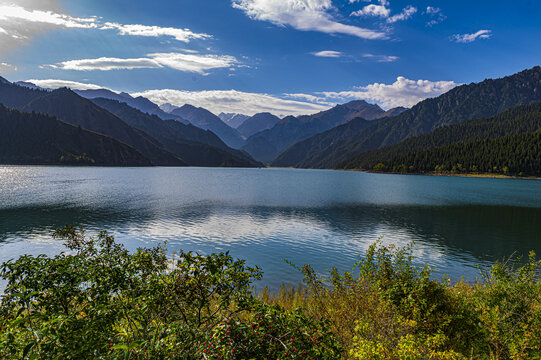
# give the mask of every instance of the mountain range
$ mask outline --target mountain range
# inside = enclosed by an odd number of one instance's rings
[[[68,124],[48,115],[33,113],[23,113],[0,105],[0,163],[4,164],[25,165],[90,165],[113,166],[148,166],[152,163],[135,149],[111,137],[88,131],[79,127]]]
[[[106,135],[130,146],[144,156],[149,164],[165,166],[261,166],[246,153],[229,148],[212,132],[203,130],[191,125],[187,126],[176,120],[162,120],[157,116],[142,112],[129,106],[124,101],[124,114],[131,114],[123,119],[93,102],[66,88],[54,90],[46,90],[13,84],[2,78],[0,85],[0,103],[23,112],[37,112],[54,116],[58,119],[68,123],[96,133]],[[144,119],[153,126],[132,126]],[[155,134],[168,133],[168,137],[163,137],[159,140],[147,132]],[[107,95],[116,94],[123,100],[129,97],[106,90]],[[138,98],[130,98],[142,104],[148,101]],[[92,92],[96,95],[104,92]]]
[[[434,171],[437,164],[451,169],[459,163],[468,170],[474,166],[479,170],[487,172],[495,167],[501,169],[506,166],[513,168],[513,162],[508,150],[495,157],[496,153],[490,153],[483,148],[484,155],[478,154],[480,145],[489,140],[497,140],[489,143],[495,144],[502,141],[510,136],[536,133],[541,130],[541,102],[536,102],[527,105],[523,105],[512,108],[492,117],[469,120],[456,124],[441,127],[428,134],[413,137],[394,145],[370,151],[359,155],[338,166],[347,169],[363,169],[372,170],[377,167],[381,170],[396,170],[403,164],[408,170],[411,166],[416,171]],[[539,147],[525,147],[525,153],[518,151],[522,162],[539,158]],[[469,149],[469,155],[465,156],[465,149]],[[502,144],[493,148],[499,150]],[[521,168],[526,169],[530,170],[526,165]],[[520,136],[513,139],[521,139]],[[515,151],[520,147],[516,146]]]
[[[239,148],[243,145],[244,141],[243,137],[241,136],[239,132],[223,122],[220,118],[204,108],[192,106],[192,105],[187,104],[183,106],[172,110],[170,114],[177,116],[188,121],[192,124],[203,129],[209,129],[215,133],[229,146],[235,148]]]
[[[157,116],[142,112],[129,106],[125,103],[103,98],[97,98],[92,101],[97,105],[124,120],[127,124],[152,136],[163,144],[164,148],[180,157],[190,165],[213,167],[228,166],[262,166],[245,153],[229,147],[216,135],[212,131],[202,129],[190,124],[186,124],[173,120],[162,120]]]
[[[377,105],[368,103],[362,100],[355,100],[312,115],[295,117],[289,116],[281,120],[273,127],[255,134],[248,138],[242,149],[248,152],[257,160],[267,163],[269,163],[290,147],[296,143],[317,134],[346,123],[355,118],[361,116],[366,120],[373,120],[387,116],[387,113],[392,114],[399,113],[405,109],[392,109],[386,112]]]
[[[244,121],[251,117],[243,114],[231,113],[225,113],[221,112],[218,116],[221,120],[231,127],[236,129],[237,128],[241,125],[242,125]]]
[[[541,100],[541,67],[538,66],[513,75],[498,79],[488,79],[482,82],[459,86],[440,96],[422,101],[410,109],[396,116],[377,120],[369,126],[362,129],[356,134],[351,135],[348,127],[343,125],[317,136],[319,138],[327,137],[341,139],[337,141],[330,141],[328,146],[322,149],[317,147],[317,137],[311,142],[316,145],[303,150],[307,155],[301,160],[285,155],[280,157],[280,166],[290,166],[306,168],[334,168],[363,152],[395,144],[414,136],[428,133],[442,126],[458,123],[467,120],[493,116],[515,106],[527,104]]]
[[[66,149],[64,153],[52,149],[58,149],[58,142],[47,150],[47,163],[63,160],[108,164],[119,163],[147,164],[169,166],[260,166],[264,163],[282,167],[368,169],[416,169],[426,171],[437,162],[444,162],[447,168],[459,166],[450,162],[460,160],[455,155],[466,156],[467,151],[473,151],[471,158],[480,163],[472,167],[487,169],[493,163],[492,169],[531,169],[537,158],[530,150],[524,150],[524,143],[535,147],[539,125],[539,103],[541,99],[541,68],[538,66],[509,76],[459,86],[435,98],[423,100],[410,109],[396,108],[385,111],[377,105],[358,100],[339,105],[317,114],[279,118],[269,113],[262,113],[249,117],[244,115],[222,113],[218,116],[203,108],[186,104],[180,107],[168,104],[157,105],[145,98],[103,89],[72,91],[65,88],[54,90],[42,89],[28,82],[11,83],[0,77],[0,103],[33,118],[39,113],[50,115],[55,118],[40,119],[43,127],[50,126],[66,134],[73,130],[66,125],[71,124],[81,133],[80,137],[86,146],[92,138],[116,160],[108,163],[103,158],[104,151],[84,151],[80,148]],[[517,154],[512,152],[510,143],[521,147],[521,153],[533,160],[528,165],[517,160]],[[501,152],[484,157],[489,145],[500,148]],[[5,123],[3,128],[24,129]],[[507,154],[509,165],[503,166],[506,158],[498,155]],[[84,157],[93,153],[92,162]],[[13,120],[19,115],[6,116]],[[107,141],[98,136],[107,136]],[[50,135],[52,131],[42,130]]]
[[[279,121],[280,123],[280,118],[268,112],[260,113],[254,115],[244,120],[242,124],[237,127],[238,132],[242,135],[247,138],[257,133],[271,128],[275,126]]]

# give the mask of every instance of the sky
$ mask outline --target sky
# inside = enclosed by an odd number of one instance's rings
[[[360,99],[379,104],[384,109],[400,106],[410,107],[425,98],[438,96],[458,85],[504,76],[541,64],[541,0],[502,1],[498,0],[193,0],[0,0],[0,75],[11,81],[31,81],[42,87],[103,88],[145,96],[158,104],[169,103],[180,106],[186,103],[207,108],[215,113],[226,112],[252,114],[266,110],[281,116],[314,113],[339,103]]]

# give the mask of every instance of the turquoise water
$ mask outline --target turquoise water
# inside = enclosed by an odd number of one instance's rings
[[[415,240],[414,252],[419,262],[437,266],[436,275],[448,274],[453,278],[474,279],[478,273],[476,265],[484,265],[513,253],[525,254],[532,249],[541,254],[541,181],[527,180],[390,175],[335,171],[282,169],[166,168],[120,168],[24,167],[0,167],[0,262],[25,254],[54,254],[62,251],[62,244],[50,237],[52,229],[63,224],[82,225],[92,233],[105,228],[131,249],[165,242],[171,252],[182,249],[208,253],[229,250],[233,256],[246,259],[248,263],[260,265],[264,272],[263,283],[275,288],[283,282],[297,283],[301,277],[282,260],[288,259],[299,265],[310,263],[320,272],[335,266],[342,270],[349,269],[370,244],[382,236],[384,243],[403,245]]]

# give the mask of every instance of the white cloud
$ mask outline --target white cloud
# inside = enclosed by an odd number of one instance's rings
[[[72,60],[61,62],[55,65],[44,65],[56,69],[82,71],[100,70],[105,71],[123,69],[152,68],[158,68],[162,67],[160,64],[152,59],[146,58],[138,58],[126,59],[102,57],[101,58],[91,59]]]
[[[298,101],[288,100],[267,94],[242,92],[234,90],[189,91],[185,91],[169,89],[162,89],[160,90],[149,90],[131,94],[133,96],[143,96],[160,105],[168,103],[178,106],[189,104],[196,106],[205,108],[216,114],[221,112],[228,113],[242,113],[248,115],[252,115],[261,112],[270,112],[278,116],[312,114],[329,108],[328,106]]]
[[[212,36],[204,33],[195,33],[188,29],[182,29],[169,27],[149,26],[138,24],[125,25],[117,23],[107,22],[99,28],[103,30],[114,29],[119,30],[120,35],[144,36],[151,37],[170,36],[176,39],[176,40],[188,43],[191,39],[203,39],[212,38]]]
[[[388,18],[390,14],[390,9],[388,8],[384,5],[380,5],[370,4],[355,12],[351,13],[352,16],[368,16],[379,17]]]
[[[37,79],[30,79],[25,81],[35,85],[42,88],[49,89],[55,89],[63,87],[67,87],[76,90],[85,90],[108,89],[105,87],[93,84],[84,83],[72,81],[55,79],[45,79],[41,80]]]
[[[234,66],[238,64],[238,61],[235,57],[226,55],[201,55],[177,53],[156,53],[147,55],[160,64],[180,71],[193,72],[204,74],[206,70],[221,68],[226,68]]]
[[[328,50],[324,50],[326,51],[321,51],[313,53],[313,55],[319,57],[338,58],[342,56],[343,54],[343,53],[336,51]]]
[[[41,23],[54,25],[69,28],[97,28],[96,18],[81,18],[73,17],[68,15],[55,13],[51,11],[35,10],[27,10],[20,6],[11,4],[12,5],[0,5],[0,21],[24,21]]]
[[[417,12],[417,8],[413,6],[410,5],[403,9],[401,13],[394,15],[388,18],[387,21],[389,23],[393,23],[406,20],[410,18]]]
[[[335,103],[327,101],[326,99],[320,96],[313,95],[309,94],[297,93],[284,93],[283,95],[288,98],[303,100],[313,103],[325,104],[326,105],[333,106]]]
[[[436,7],[428,6],[427,5],[426,13],[429,14],[437,14],[441,12],[441,9]]]
[[[0,72],[9,71],[17,71],[17,67],[13,65],[9,64],[5,62],[0,62]]]
[[[473,42],[478,39],[488,39],[492,37],[492,31],[490,30],[480,30],[475,33],[469,34],[456,34],[451,37],[451,39],[457,42],[464,43],[469,43]]]
[[[429,6],[428,6],[425,13],[426,14],[432,19],[427,22],[427,26],[433,26],[442,22],[447,18],[442,12],[440,8]]]
[[[334,10],[331,0],[232,0],[232,6],[244,11],[249,17],[256,20],[267,21],[280,26],[284,26],[288,25],[296,29],[304,31],[317,31],[332,34],[343,34],[355,36],[366,39],[383,39],[388,38],[384,32],[343,24],[335,20],[330,11]]]
[[[444,81],[412,80],[402,77],[398,77],[394,83],[388,84],[376,83],[354,88],[353,90],[337,92],[316,92],[315,95],[309,94],[286,94],[293,98],[302,99],[323,104],[340,103],[358,99],[366,100],[378,104],[384,108],[388,109],[399,106],[410,107],[427,98],[436,97],[450,90],[459,84],[452,81]]]
[[[85,71],[98,70],[105,71],[123,69],[158,68],[167,67],[182,71],[206,74],[207,70],[230,67],[238,64],[238,60],[234,57],[225,55],[221,56],[213,55],[202,55],[179,53],[153,53],[146,55],[149,57],[127,59],[102,57],[95,59],[89,59],[71,60],[58,63],[54,65],[44,65],[55,69]]]
[[[369,54],[364,54],[362,57],[376,60],[378,62],[393,62],[398,60],[399,58],[398,56],[382,55],[377,55],[371,54],[367,53]]]
[[[138,24],[121,24],[114,22],[102,22],[101,18],[95,16],[86,18],[72,16],[58,11],[55,0],[18,0],[16,5],[8,0],[0,0],[0,48],[5,51],[8,47],[18,45],[31,38],[37,33],[56,28],[69,28],[92,29],[100,31],[111,30],[117,30],[120,35],[155,37],[164,36],[169,36],[179,41],[187,43],[195,39],[207,39],[213,36],[203,33],[196,33],[188,29],[144,25]]]
[[[167,103],[177,106],[188,104],[205,108],[216,114],[223,113],[240,113],[251,115],[261,112],[270,112],[279,116],[312,114],[327,109],[336,104],[358,99],[366,100],[378,104],[386,109],[401,106],[410,107],[422,100],[438,96],[450,90],[459,84],[452,81],[411,80],[403,77],[398,77],[394,83],[390,84],[375,83],[364,86],[356,87],[351,90],[336,92],[317,92],[312,94],[294,93],[287,93],[280,96],[258,93],[251,93],[232,90],[187,91],[171,89],[160,89],[131,93],[132,96],[144,96],[159,105]],[[105,88],[99,85],[54,79],[40,80],[31,79],[27,81],[40,87],[53,89],[61,87],[68,87],[79,90]]]
[[[418,11],[414,6],[409,5],[403,9],[401,13],[390,16],[391,12],[389,7],[390,5],[389,1],[385,0],[379,0],[379,5],[374,4],[370,4],[365,6],[361,9],[357,11],[351,13],[351,16],[378,17],[386,19],[387,23],[393,23],[409,19],[414,14]],[[350,0],[350,3],[356,2],[358,0]]]

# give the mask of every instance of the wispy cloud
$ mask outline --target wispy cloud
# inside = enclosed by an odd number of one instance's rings
[[[410,107],[424,99],[438,96],[450,90],[459,84],[452,81],[411,80],[404,77],[398,77],[396,81],[391,84],[375,83],[364,86],[355,87],[351,90],[335,92],[331,91],[323,91],[310,94],[298,93],[287,93],[279,96],[261,93],[254,93],[230,90],[188,91],[172,89],[158,89],[132,93],[131,96],[143,96],[160,105],[167,103],[177,106],[189,104],[206,108],[217,114],[221,112],[230,113],[243,113],[249,115],[261,112],[270,112],[279,116],[312,114],[326,109],[338,103],[342,103],[357,99],[361,99],[378,104],[384,108],[390,108],[400,106]],[[98,85],[55,79],[39,80],[31,79],[27,81],[44,88],[69,87],[73,89],[95,89],[106,88]]]
[[[402,12],[391,16],[390,2],[387,0],[378,0],[378,4],[370,4],[365,6],[359,10],[352,12],[350,16],[367,17],[379,17],[385,19],[387,23],[394,23],[400,21],[406,20],[410,18],[417,12],[417,8],[413,6],[409,5],[402,10]],[[358,0],[350,0],[350,3],[358,2]]]
[[[139,24],[122,24],[114,22],[103,22],[100,17],[95,16],[86,18],[80,17],[76,17],[51,10],[35,9],[28,9],[17,4],[0,2],[0,47],[5,48],[13,43],[24,41],[30,39],[33,35],[49,29],[58,28],[67,28],[90,29],[101,31],[117,30],[120,35],[153,37],[168,36],[185,43],[198,39],[201,40],[212,38],[211,34],[197,33],[185,28],[179,28],[155,26],[151,26]]]
[[[84,83],[74,81],[55,79],[30,79],[25,81],[45,89],[55,89],[63,87],[67,87],[76,90],[90,90],[105,89],[112,90],[102,86],[94,84]]]
[[[473,42],[478,39],[488,39],[492,37],[492,31],[490,30],[480,30],[476,32],[471,34],[456,34],[451,37],[451,40],[461,43],[469,43]]]
[[[195,33],[188,29],[182,29],[169,27],[149,26],[138,24],[125,25],[123,24],[107,22],[99,28],[103,30],[114,29],[118,30],[120,35],[143,36],[149,37],[170,36],[176,39],[176,40],[188,43],[193,39],[205,39],[212,38],[212,36],[204,33]]]
[[[392,16],[387,19],[388,24],[389,23],[393,23],[406,20],[410,18],[417,12],[417,8],[413,6],[410,5],[403,9],[401,13]]]
[[[17,71],[17,67],[8,63],[4,62],[0,62],[0,72],[11,71]]]
[[[286,94],[287,96],[298,99],[304,99],[308,101],[324,104],[339,103],[360,99],[374,102],[387,109],[399,106],[410,107],[425,99],[438,96],[450,90],[459,84],[452,81],[411,80],[404,77],[398,77],[396,81],[391,84],[375,83],[364,86],[356,87],[351,90],[336,92],[317,92],[313,94]]]
[[[382,55],[377,55],[366,53],[368,54],[363,54],[364,59],[365,58],[372,59],[378,62],[393,62],[398,60],[399,58],[398,56]]]
[[[238,64],[238,60],[232,56],[224,55],[220,56],[216,55],[206,55],[179,53],[150,53],[147,57],[137,58],[126,58],[128,59],[103,57],[94,59],[85,59],[64,61],[53,65],[44,65],[54,69],[82,71],[90,71],[95,70],[106,71],[124,69],[158,68],[167,67],[181,71],[207,74],[206,71],[219,68],[226,68],[234,66]]]
[[[336,58],[343,56],[343,53],[341,52],[329,50],[324,50],[326,51],[322,51],[311,53],[315,56],[319,57]]]
[[[427,26],[433,26],[442,22],[447,18],[447,16],[443,14],[443,13],[440,8],[431,6],[427,6],[425,13],[426,14],[430,17],[430,19],[427,23]]]
[[[343,34],[350,35],[366,39],[384,39],[388,37],[384,32],[377,30],[373,30],[345,24],[337,21],[330,12],[334,9],[331,0],[232,0],[232,6],[243,11],[251,18],[256,20],[267,21],[280,26],[290,26],[298,30],[307,31],[317,31],[332,34]]]
[[[88,18],[82,18],[74,17],[64,14],[55,13],[51,11],[35,10],[29,10],[17,5],[12,4],[10,5],[0,5],[0,22],[13,21],[24,21],[49,24],[69,28],[98,28],[96,17]]]
[[[329,106],[324,105],[285,99],[275,96],[267,94],[242,92],[234,90],[189,91],[185,91],[169,89],[161,89],[159,90],[151,90],[130,94],[133,96],[143,96],[160,105],[168,103],[178,106],[189,104],[205,108],[216,114],[221,112],[228,113],[242,113],[248,115],[252,115],[261,112],[270,112],[278,116],[312,114],[327,109]]]
[[[387,18],[391,15],[390,14],[391,10],[384,5],[369,4],[371,5],[367,5],[361,9],[352,13],[351,15],[354,16],[369,16]]]
[[[296,93],[284,93],[283,95],[288,98],[290,98],[300,100],[304,100],[309,102],[314,103],[324,104],[329,106],[333,106],[335,103],[329,101],[325,98],[320,96],[310,94]]]

